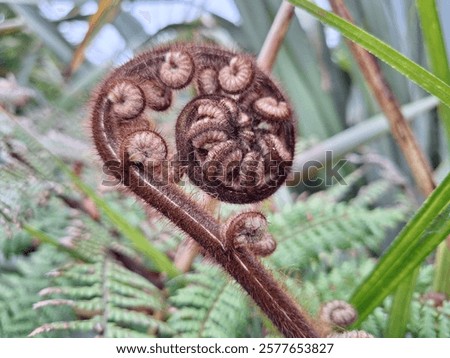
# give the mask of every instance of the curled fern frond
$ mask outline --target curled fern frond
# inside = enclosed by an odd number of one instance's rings
[[[374,336],[369,333],[362,330],[357,330],[353,331],[349,331],[340,333],[334,333],[328,336],[328,338],[374,338]]]
[[[356,321],[357,317],[357,313],[355,309],[348,303],[344,301],[340,300],[333,300],[324,304],[321,308],[320,316],[322,320],[336,326],[341,327],[346,327],[350,325]]]

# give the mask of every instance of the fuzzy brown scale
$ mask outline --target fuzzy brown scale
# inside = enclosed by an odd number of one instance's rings
[[[318,334],[299,308],[260,263],[255,254],[269,254],[277,245],[266,231],[265,217],[259,213],[244,213],[229,224],[231,241],[222,235],[225,226],[206,212],[175,184],[185,172],[192,182],[219,200],[237,203],[248,203],[262,200],[273,194],[285,180],[294,154],[294,129],[291,107],[280,90],[267,75],[260,70],[252,57],[215,47],[186,44],[173,44],[157,48],[140,55],[112,72],[93,97],[92,128],[94,142],[109,174],[113,175],[132,192],[159,211],[201,245],[207,254],[213,258],[242,286],[286,337],[314,337]],[[165,141],[150,125],[147,118],[148,111],[163,111],[170,108],[174,91],[192,84],[197,88],[198,96],[188,103],[179,115],[176,126],[177,159],[172,167],[165,165],[167,157],[173,158]],[[255,107],[255,102],[262,98],[263,102]],[[217,164],[227,164],[224,169]]]
[[[333,300],[322,305],[320,312],[320,317],[323,321],[335,326],[342,327],[347,327],[354,323],[357,319],[358,315],[356,310],[348,303],[344,301],[338,300]]]
[[[256,255],[259,256],[267,256],[274,252],[276,248],[276,242],[273,238],[267,231],[267,221],[264,215],[261,212],[247,211],[231,217],[223,226],[222,231],[222,237],[228,247],[233,248],[246,247]]]
[[[327,338],[373,338],[375,337],[371,334],[365,331],[361,330],[353,330],[351,331],[347,331],[340,333],[333,333],[327,336]]]

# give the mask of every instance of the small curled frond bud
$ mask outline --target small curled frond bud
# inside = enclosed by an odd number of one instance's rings
[[[367,332],[362,330],[356,330],[352,331],[348,331],[340,333],[333,333],[328,335],[327,338],[374,338],[374,336]]]
[[[160,78],[163,83],[169,87],[174,89],[178,89],[182,88],[188,84],[191,80],[194,73],[194,65],[191,56],[186,52],[175,51],[177,52],[168,52],[165,56],[165,60],[162,64],[159,73]]]
[[[341,300],[334,300],[324,304],[321,308],[320,313],[320,318],[324,321],[333,325],[340,327],[345,327],[349,326],[356,321],[357,317],[357,313],[353,306],[346,302]]]
[[[278,101],[273,97],[264,97],[255,101],[254,106],[255,111],[264,117],[274,120],[287,120],[291,115],[289,107],[285,101]]]
[[[151,81],[147,81],[140,85],[146,97],[147,102],[147,106],[156,111],[164,111],[168,109],[171,105],[172,99],[172,92],[169,87],[164,86],[163,84],[159,83],[155,80]]]
[[[125,150],[128,155],[128,161],[135,163],[141,163],[145,165],[157,166],[161,164],[161,162],[167,158],[167,146],[163,138],[155,132],[151,131],[137,131],[128,136],[125,141]]]
[[[200,96],[188,103],[181,113],[177,121],[176,136],[177,148],[181,158],[188,165],[187,173],[192,182],[219,200],[235,203],[250,203],[264,199],[276,191],[286,178],[293,156],[291,136],[293,132],[289,121],[285,122],[287,126],[277,129],[272,133],[259,128],[259,123],[252,119],[252,112],[247,112],[233,99],[218,95],[205,95]]]
[[[262,136],[258,142],[259,145],[262,150],[263,156],[268,156],[277,160],[284,161],[286,162],[292,159],[292,156],[290,152],[280,140],[275,135],[271,134],[267,134]]]
[[[131,119],[137,117],[144,110],[145,106],[145,98],[142,89],[130,81],[124,80],[124,81],[116,83],[110,90],[107,95],[107,99],[112,103],[112,112],[120,118],[125,119]]]
[[[230,60],[229,65],[224,67],[220,70],[218,79],[221,87],[225,91],[229,93],[236,93],[244,91],[250,84],[252,80],[254,74],[252,61],[245,56],[235,56]]]
[[[445,293],[435,292],[427,292],[421,297],[421,301],[425,302],[429,301],[434,307],[442,307],[444,302],[447,300],[447,296]]]
[[[263,213],[250,211],[242,213],[230,218],[223,227],[222,236],[225,241],[227,247],[235,248],[246,247],[256,255],[261,256],[267,256],[274,252],[276,248],[276,242],[273,238],[267,231],[267,221]]]

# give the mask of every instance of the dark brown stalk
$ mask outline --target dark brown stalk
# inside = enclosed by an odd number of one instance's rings
[[[241,214],[227,226],[222,225],[183,192],[175,183],[184,174],[196,185],[219,200],[236,203],[253,203],[269,197],[285,180],[292,162],[295,141],[291,108],[281,92],[266,74],[261,71],[250,56],[230,52],[219,48],[188,45],[171,45],[147,52],[119,68],[110,75],[94,97],[92,120],[92,130],[95,143],[107,171],[148,204],[155,208],[191,237],[240,284],[286,337],[316,337],[317,333],[298,306],[258,261],[254,253],[269,254],[275,247],[269,236],[260,230],[265,221],[262,214],[254,213]],[[186,105],[178,117],[176,127],[177,161],[166,167],[169,150],[164,138],[149,128],[147,117],[153,112],[162,111],[170,107],[173,90],[180,89],[194,82],[199,95]]]
[[[297,305],[286,293],[249,250],[242,248],[235,250],[226,250],[220,236],[221,225],[213,217],[206,213],[193,202],[189,202],[190,208],[188,212],[182,209],[186,204],[186,200],[189,200],[182,191],[175,187],[171,187],[170,199],[166,202],[165,198],[168,192],[162,194],[156,190],[152,192],[142,187],[134,187],[139,181],[133,175],[130,184],[136,193],[148,203],[152,203],[155,196],[160,198],[159,211],[187,233],[211,256],[243,287],[256,303],[267,315],[284,336],[292,338],[311,337],[317,337],[316,333]]]
[[[174,264],[177,269],[181,272],[187,272],[190,270],[195,259],[200,252],[200,248],[196,241],[189,237],[186,237],[183,241],[178,247],[174,259]],[[205,195],[205,203],[204,207],[207,212],[214,216],[218,207],[221,203],[219,201],[209,196]]]
[[[426,157],[420,148],[412,130],[401,112],[400,106],[388,83],[387,82],[375,57],[360,46],[353,42],[347,41],[348,45],[360,68],[369,86],[376,98],[379,105],[389,121],[392,135],[402,151],[414,177],[417,186],[426,198],[435,188],[435,183],[432,174],[432,169]],[[334,12],[350,22],[354,21],[343,0],[329,0]]]

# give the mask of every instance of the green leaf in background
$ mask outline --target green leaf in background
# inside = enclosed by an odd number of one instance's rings
[[[428,58],[432,72],[443,81],[450,86],[450,70],[444,38],[442,30],[436,2],[435,0],[417,0],[417,8],[421,23],[422,30],[428,54]],[[439,109],[439,115],[445,128],[447,136],[447,145],[450,150],[450,108],[446,106],[441,106]]]
[[[9,5],[14,12],[22,17],[29,28],[40,37],[47,47],[51,49],[61,61],[68,63],[72,60],[73,50],[69,44],[57,30],[56,24],[50,22],[43,18],[36,7],[32,5],[26,5],[15,2]]]
[[[308,0],[288,0],[293,4],[305,10],[322,22],[337,29],[341,34],[364,48],[371,53],[397,70],[424,89],[437,97],[446,105],[450,108],[450,86],[436,76],[429,72],[419,65],[397,51],[389,45],[355,25],[314,4],[314,3]]]
[[[109,219],[122,234],[132,242],[136,249],[137,249],[148,258],[149,258],[158,270],[158,271],[167,273],[168,277],[172,278],[178,275],[179,272],[170,259],[162,252],[152,245],[141,231],[141,230],[133,226],[117,212],[109,206],[107,202],[97,195],[93,189],[86,184],[68,168],[62,161],[60,164],[62,169],[69,175],[72,182],[102,210]]]
[[[407,329],[407,325],[410,319],[411,304],[416,286],[417,279],[421,270],[416,267],[412,275],[408,276],[397,288],[393,297],[393,301],[390,312],[384,337],[393,338],[400,338],[404,337]]]
[[[98,6],[97,12],[90,17],[88,30],[85,36],[82,41],[76,49],[73,55],[71,63],[69,67],[67,75],[69,76],[77,70],[83,62],[85,57],[85,52],[87,47],[95,36],[105,24],[111,22],[118,14],[120,10],[121,0],[100,0]]]
[[[335,158],[339,158],[355,150],[360,146],[368,143],[389,132],[389,125],[384,114],[378,114],[374,116],[366,119],[360,123],[344,130],[331,137],[326,139],[307,149],[297,153],[293,165],[294,171],[304,171],[308,169],[308,163],[316,163],[327,164],[327,152],[332,152]],[[402,106],[402,113],[408,120],[412,120],[422,114],[435,108],[439,101],[434,97],[430,96]],[[425,118],[419,117],[423,120]]]
[[[91,261],[90,260],[75,250],[63,245],[56,239],[48,235],[44,232],[33,227],[27,224],[23,224],[23,229],[29,234],[36,238],[43,243],[45,243],[55,247],[59,249],[60,251],[65,252],[77,259],[87,262]]]
[[[435,0],[417,0],[416,2],[428,55],[430,66],[434,74],[450,85],[450,71],[445,44],[436,2]],[[438,292],[443,292],[450,296],[450,280],[448,279],[450,272],[450,251],[446,245],[442,244],[438,249],[436,261],[436,273],[434,279],[434,289]],[[447,146],[450,151],[450,108],[445,106],[440,106],[438,113],[446,132],[447,140]]]
[[[67,175],[67,179],[61,179],[63,183],[69,179],[73,184],[96,204],[103,212],[116,229],[126,238],[144,255],[153,263],[155,267],[159,272],[163,272],[167,274],[170,279],[176,276],[180,273],[170,259],[153,245],[150,242],[140,229],[132,225],[122,216],[117,212],[87,184],[82,181],[78,176],[74,174],[70,167],[64,163],[61,159],[52,153],[43,145],[25,128],[5,111],[6,116],[16,123],[15,127],[20,134],[26,138],[27,142],[44,151],[48,154],[52,161],[61,171]],[[47,171],[44,165],[35,169],[43,179],[54,179],[48,177],[52,172]],[[42,161],[42,157],[36,159]]]
[[[370,275],[354,293],[351,302],[360,314],[356,325],[360,323],[390,294],[398,287],[400,283],[418,267],[423,261],[450,233],[450,173],[426,201],[397,237]]]
[[[435,0],[417,0],[417,8],[420,19],[424,38],[427,49],[430,66],[435,75],[448,84],[450,83],[450,71],[445,44],[444,38],[440,22],[440,20]]]

